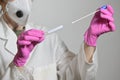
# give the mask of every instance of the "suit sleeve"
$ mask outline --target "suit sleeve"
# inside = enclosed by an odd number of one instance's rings
[[[56,58],[57,68],[58,80],[95,80],[97,69],[98,64],[97,61],[97,49],[94,53],[92,61],[93,59],[93,62],[91,63],[89,63],[86,58],[86,56],[84,50],[84,43],[82,43],[80,50],[81,51],[77,54],[72,53],[66,46],[58,37],[56,34],[56,40],[57,44],[56,51]]]
[[[0,76],[0,80],[33,80],[33,78],[30,73],[31,72],[28,72],[27,68],[23,67],[24,68],[20,71],[12,62],[7,68],[3,74],[1,73],[2,72],[4,71],[1,71],[0,73],[3,75]]]

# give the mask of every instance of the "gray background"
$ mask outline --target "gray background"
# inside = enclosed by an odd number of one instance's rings
[[[95,10],[99,7],[105,4],[109,4],[113,6],[115,12],[114,16],[117,29],[116,31],[112,33],[108,33],[103,35],[99,38],[97,48],[98,46],[98,56],[99,66],[97,75],[96,80],[120,80],[120,57],[120,49],[119,44],[120,46],[119,40],[120,42],[120,35],[119,37],[120,31],[120,0],[35,0],[33,6],[32,15],[31,13],[30,21],[34,22],[36,24],[41,25],[41,24],[46,26],[50,28],[48,29],[51,29],[60,25],[63,25],[64,27],[63,29],[57,32],[58,34],[66,44],[70,50],[76,53],[78,53],[80,48],[80,44],[82,43],[83,39],[83,35],[85,31],[89,26],[92,16],[89,17],[81,21],[74,24],[70,23],[73,21]]]

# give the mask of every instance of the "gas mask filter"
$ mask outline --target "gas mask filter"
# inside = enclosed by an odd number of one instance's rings
[[[12,1],[9,1],[6,7],[8,15],[11,19],[19,25],[24,26],[27,24],[29,16],[31,11],[32,1],[30,0],[16,0]]]

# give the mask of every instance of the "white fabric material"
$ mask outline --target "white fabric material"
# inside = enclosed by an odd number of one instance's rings
[[[13,66],[12,60],[13,60],[15,55],[17,52],[17,44],[16,46],[17,37],[14,33],[5,23],[3,19],[1,19],[0,24],[0,80],[95,80],[96,73],[97,69],[97,52],[95,51],[93,58],[93,63],[89,63],[87,62],[84,50],[84,44],[81,45],[81,48],[80,53],[79,53],[76,55],[69,51],[65,45],[59,38],[56,34],[53,34],[47,35],[44,41],[36,46],[33,51],[32,51],[30,56],[22,71],[18,70],[18,69],[14,64]],[[26,30],[28,30],[34,27],[30,27],[33,26],[37,29],[41,29],[45,31],[45,32],[47,31],[44,27],[40,26],[32,25],[27,25],[26,28]]]

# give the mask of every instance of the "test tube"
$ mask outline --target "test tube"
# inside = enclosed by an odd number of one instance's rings
[[[57,31],[62,29],[63,27],[63,25],[61,25],[48,31],[46,34],[47,35]]]

